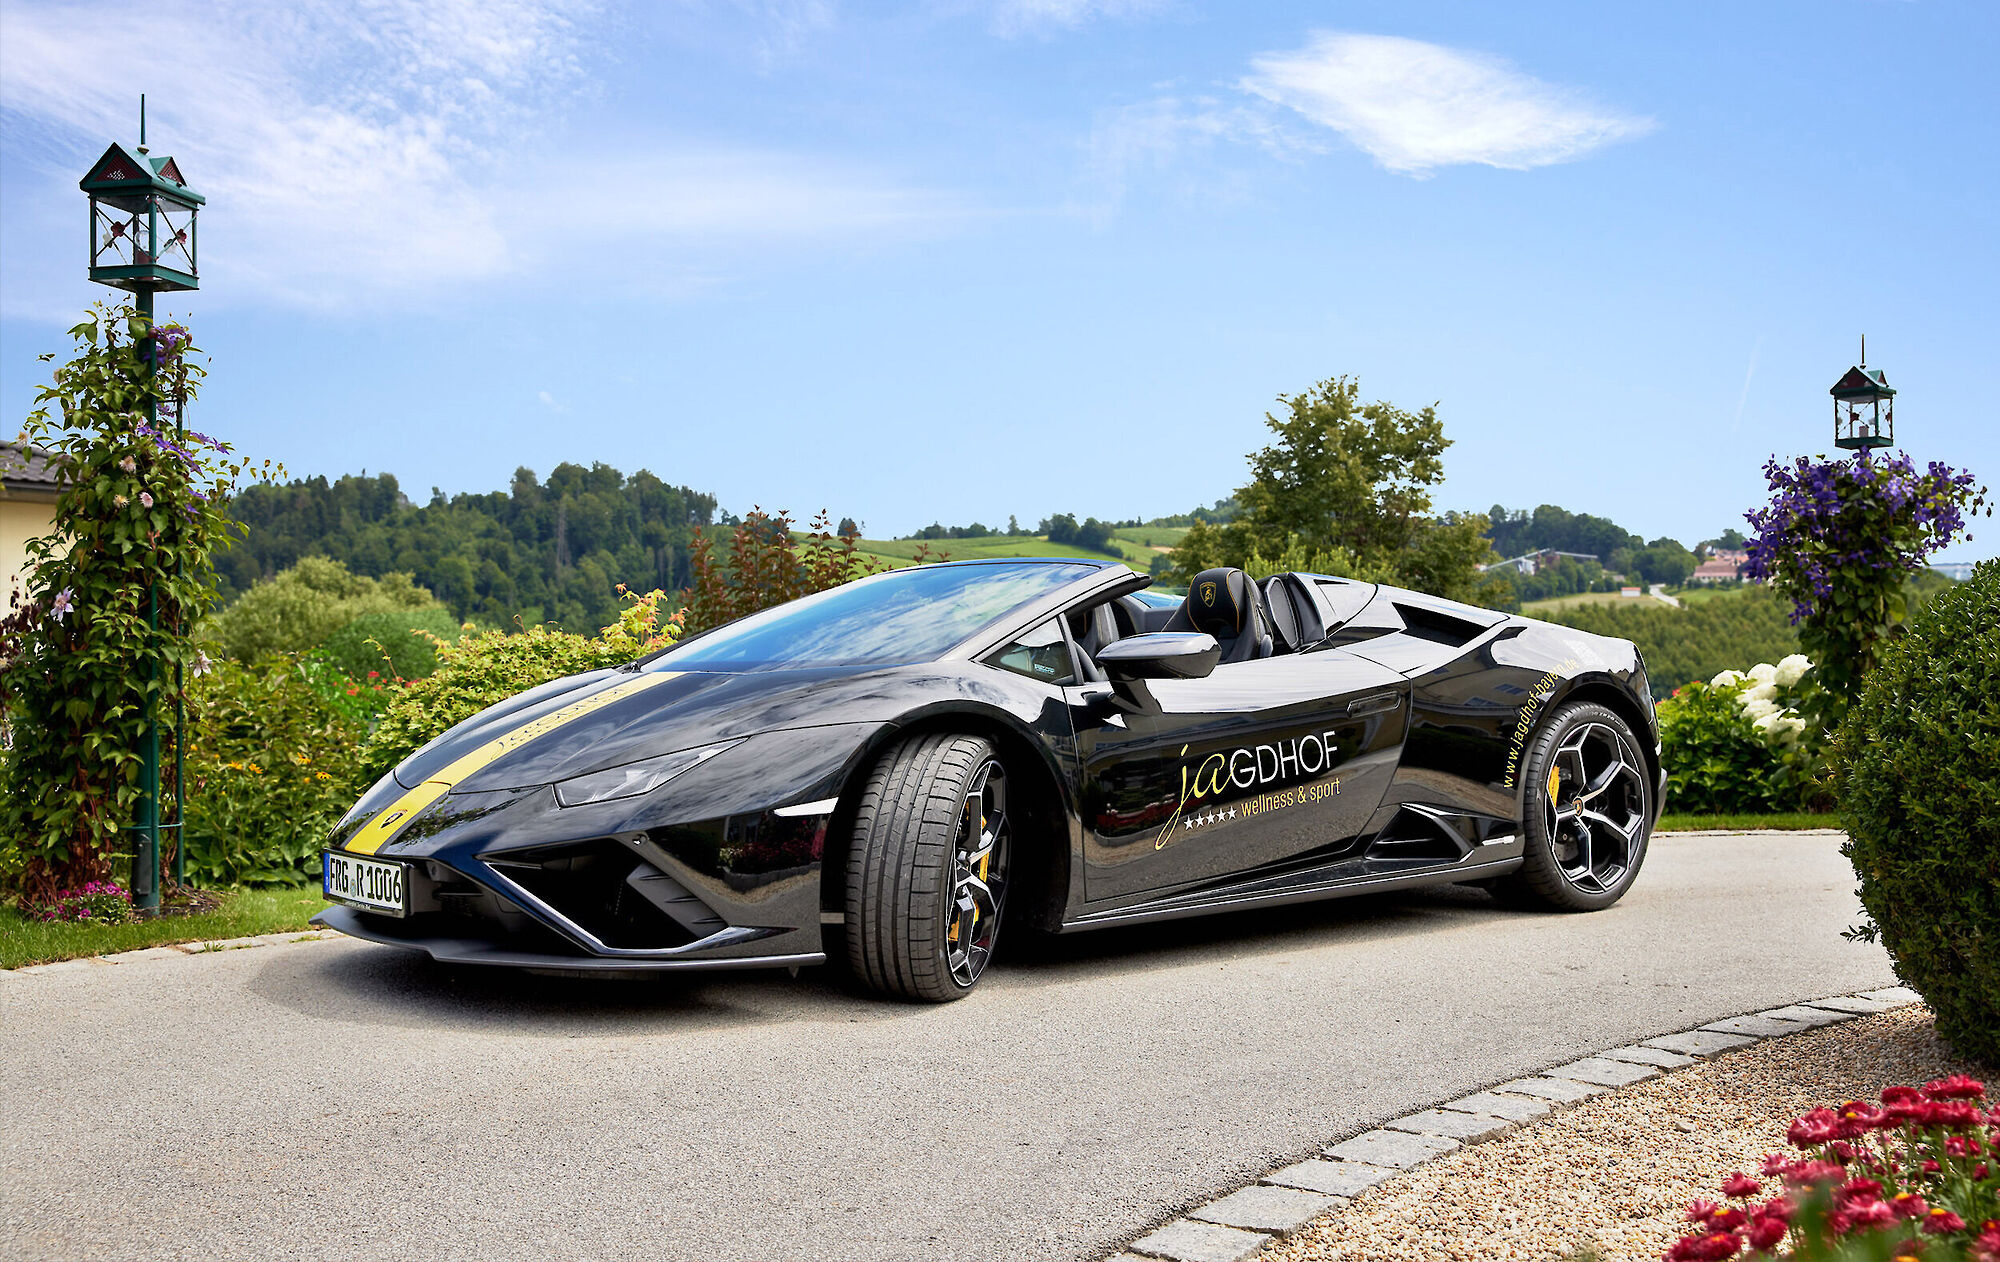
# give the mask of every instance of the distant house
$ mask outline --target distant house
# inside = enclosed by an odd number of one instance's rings
[[[49,534],[54,525],[54,506],[57,496],[56,473],[50,457],[42,450],[12,442],[0,442],[0,601],[22,587],[27,563],[26,544],[32,539]]]
[[[1747,552],[1720,548],[1710,550],[1705,560],[1693,570],[1688,581],[1692,583],[1711,583],[1735,581],[1741,578],[1742,570],[1748,559]]]

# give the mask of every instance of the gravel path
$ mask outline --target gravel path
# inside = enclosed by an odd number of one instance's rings
[[[1352,1203],[1257,1254],[1257,1262],[1324,1262],[1373,1259],[1447,1259],[1451,1262],[1558,1258],[1589,1246],[1607,1262],[1657,1258],[1685,1230],[1684,1209],[1697,1196],[1715,1197],[1718,1182],[1734,1169],[1754,1174],[1764,1154],[1783,1149],[1788,1121],[1813,1107],[1873,1096],[1886,1084],[1924,1082],[1955,1072],[1978,1072],[1938,1042],[1928,1009],[1917,1006],[1758,1044],[1592,1100],[1488,1143],[1460,1150],[1363,1194]]]

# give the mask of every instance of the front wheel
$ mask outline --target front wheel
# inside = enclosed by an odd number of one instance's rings
[[[1523,814],[1523,867],[1502,881],[1497,891],[1511,902],[1553,910],[1586,911],[1609,907],[1621,897],[1639,872],[1650,836],[1653,787],[1646,762],[1629,724],[1612,710],[1592,702],[1574,702],[1559,709],[1532,739],[1523,764],[1528,777]]]
[[[1004,912],[1010,870],[1012,821],[1008,810],[1006,773],[991,743],[979,737],[922,734],[889,749],[870,773],[859,802],[846,869],[845,911],[847,956],[852,976],[872,990],[911,999],[940,1002],[961,998],[978,982],[991,958]]]

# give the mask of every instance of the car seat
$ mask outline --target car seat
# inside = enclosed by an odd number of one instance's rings
[[[1221,663],[1245,661],[1269,656],[1274,645],[1269,623],[1258,588],[1240,568],[1214,568],[1195,575],[1181,608],[1164,628],[1168,631],[1198,631],[1214,636],[1222,648]]]

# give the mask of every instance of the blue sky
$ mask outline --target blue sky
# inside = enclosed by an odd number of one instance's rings
[[[1181,512],[1238,486],[1274,396],[1340,373],[1408,408],[1436,401],[1452,438],[1440,508],[1556,503],[1693,543],[1762,499],[1762,460],[1829,447],[1830,385],[1854,359],[1860,334],[1899,393],[1899,434],[1914,456],[1967,466],[2000,486],[1997,202],[2000,198],[2000,10],[1988,4],[1850,0],[1690,5],[1349,3],[1233,5],[1135,0],[994,0],[865,7],[829,0],[622,4],[561,0],[307,0],[286,4],[0,0],[0,409],[23,417],[68,324],[102,290],[86,282],[79,176],[110,139],[135,140],[137,92],[149,93],[150,138],[204,194],[201,292],[172,300],[214,362],[198,425],[299,474],[390,470],[411,494],[504,488],[514,468],[600,460],[717,492],[725,505],[853,514],[875,534],[1065,511],[1116,518]],[[2000,555],[1990,523],[1950,559]]]

